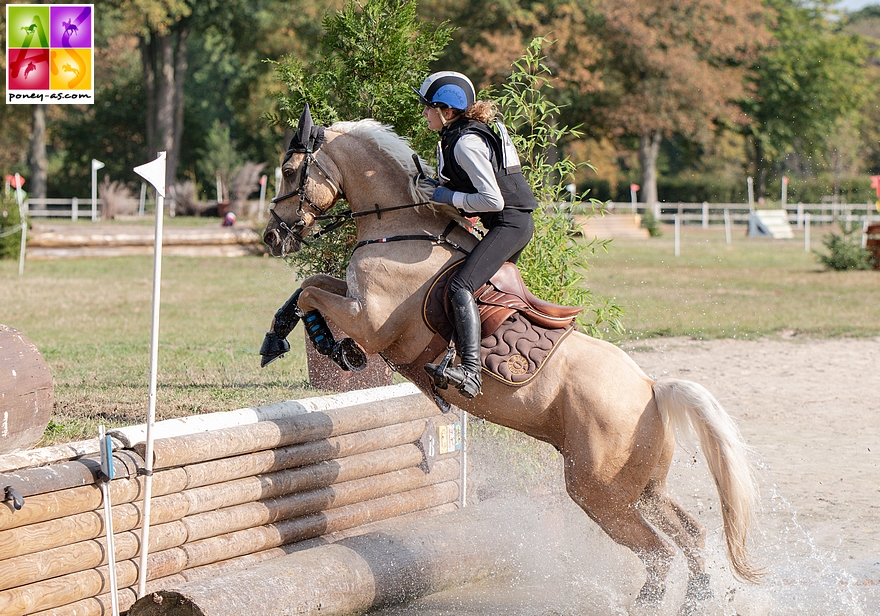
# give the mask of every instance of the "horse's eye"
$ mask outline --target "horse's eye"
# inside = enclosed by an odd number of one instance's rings
[[[283,176],[288,179],[292,178],[295,174],[297,170],[287,167],[289,168],[284,168],[282,172]]]

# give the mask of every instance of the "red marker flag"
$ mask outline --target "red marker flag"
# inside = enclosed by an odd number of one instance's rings
[[[878,197],[880,197],[880,175],[876,176],[871,176],[871,187],[876,189]]]

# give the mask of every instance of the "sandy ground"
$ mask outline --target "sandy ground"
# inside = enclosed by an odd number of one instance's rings
[[[762,498],[753,537],[753,556],[766,567],[767,578],[761,587],[739,583],[730,576],[722,547],[717,496],[701,456],[681,443],[670,476],[670,492],[707,527],[708,558],[715,596],[707,605],[707,613],[733,615],[880,615],[880,398],[880,338],[816,340],[784,336],[760,341],[663,339],[627,345],[626,349],[650,376],[687,378],[705,385],[738,421],[743,437],[752,448]],[[559,492],[543,501],[535,524],[545,533],[513,575],[444,593],[379,613],[388,615],[417,614],[595,615],[636,613],[630,607],[645,575],[636,557],[613,543]],[[680,554],[669,576],[666,601],[654,614],[676,614],[684,594],[687,572]],[[469,462],[477,478],[479,464],[488,462],[475,453]]]

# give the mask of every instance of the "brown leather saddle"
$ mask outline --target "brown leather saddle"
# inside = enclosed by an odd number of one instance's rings
[[[493,334],[512,315],[519,312],[531,323],[547,329],[565,329],[583,309],[558,305],[539,299],[527,289],[519,271],[515,264],[509,262],[504,264],[488,283],[474,293],[480,311],[482,334],[484,338]],[[462,264],[460,260],[440,273],[432,285],[426,298],[423,315],[426,323],[431,330],[450,340],[453,330],[450,312],[450,304],[447,298],[449,284],[454,274]]]
[[[511,386],[524,385],[536,375],[562,339],[576,327],[574,319],[583,309],[558,305],[539,299],[527,289],[519,271],[513,263],[506,263],[489,281],[474,294],[480,311],[482,331],[481,356],[484,373]],[[452,337],[454,330],[449,314],[450,304],[447,298],[448,286],[454,273],[462,265],[460,260],[444,270],[436,277],[427,294],[423,309],[423,317],[427,325],[435,334],[429,345],[415,362],[406,366],[399,366],[398,370],[424,391],[433,392],[431,381],[423,369],[425,363],[433,361],[444,352]]]

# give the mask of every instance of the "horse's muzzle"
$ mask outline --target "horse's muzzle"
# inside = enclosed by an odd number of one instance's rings
[[[301,247],[301,243],[297,237],[291,233],[284,233],[277,228],[267,228],[263,235],[263,241],[268,248],[273,257],[283,257],[291,253],[299,251]]]

